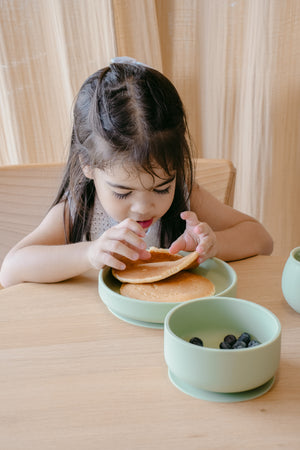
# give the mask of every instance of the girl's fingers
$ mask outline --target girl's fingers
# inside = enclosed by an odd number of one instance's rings
[[[136,247],[133,247],[126,242],[119,240],[106,240],[101,247],[101,251],[105,252],[106,253],[112,254],[117,257],[117,256],[134,261],[140,258],[140,254],[146,251],[144,250],[146,249],[141,249],[141,250]]]
[[[207,223],[203,222],[199,222],[197,215],[191,211],[186,211],[181,214],[181,218],[186,221],[186,229],[183,235],[179,238],[172,244],[170,248],[170,252],[175,253],[181,250],[196,251],[199,253],[199,257],[198,262],[202,262],[208,258],[216,255],[216,235]]]
[[[127,267],[125,263],[121,261],[113,255],[109,253],[102,253],[100,258],[93,261],[93,265],[96,269],[100,269],[104,267],[104,266],[108,266],[115,269],[119,270],[123,270]]]
[[[173,254],[177,253],[182,250],[190,251],[194,251],[196,246],[199,242],[199,237],[194,231],[194,229],[199,223],[197,216],[194,212],[190,211],[184,211],[180,215],[182,219],[186,221],[186,229],[184,233],[172,243],[168,251]]]
[[[98,239],[92,243],[89,255],[92,266],[98,269],[106,265],[121,270],[126,268],[126,260],[134,261],[138,259],[148,259],[152,256],[150,254],[146,249],[147,245],[143,239],[145,233],[141,226],[135,222],[127,218],[126,220],[108,230]]]
[[[142,227],[141,225],[140,225],[135,221],[131,219],[125,219],[114,227],[113,228],[119,229],[123,229],[130,230],[134,233],[141,237],[145,237],[145,231]]]
[[[202,262],[206,259],[214,256],[217,254],[217,250],[216,239],[214,233],[212,233],[202,238],[200,242],[196,249],[197,252],[201,255],[202,261]]]
[[[211,232],[212,234],[212,230],[208,224],[204,222],[201,222],[197,224],[193,227],[193,232],[198,235],[202,235],[205,236],[210,234]]]
[[[178,253],[179,251],[187,249],[186,248],[186,243],[184,238],[182,234],[178,239],[173,242],[169,248],[169,253],[174,254]]]
[[[142,237],[138,235],[133,231],[130,228],[115,226],[105,232],[99,239],[102,239],[103,236],[105,240],[108,240],[127,243],[129,246],[138,250],[145,250],[147,246],[145,242]]]
[[[187,222],[187,226],[191,226],[191,227],[195,226],[200,223],[199,222],[197,215],[194,212],[190,211],[185,211],[180,214],[180,217]]]

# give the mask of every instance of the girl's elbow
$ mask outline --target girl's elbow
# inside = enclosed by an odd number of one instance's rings
[[[6,288],[10,286],[11,285],[8,281],[5,276],[5,272],[4,274],[2,270],[0,272],[0,286],[4,288]]]
[[[274,243],[272,238],[268,233],[264,240],[262,244],[260,254],[263,255],[271,255],[273,251]]]
[[[5,259],[0,270],[0,285],[4,288],[6,288],[17,284],[21,281],[18,281],[15,276],[15,271],[11,270],[9,262],[5,261],[7,260]]]

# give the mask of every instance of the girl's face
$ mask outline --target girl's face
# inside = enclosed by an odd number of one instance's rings
[[[93,169],[93,177],[98,197],[104,209],[115,221],[120,222],[127,218],[130,218],[137,222],[145,229],[147,229],[165,214],[171,206],[174,196],[176,180],[175,174],[170,176],[166,174],[162,168],[157,168],[155,176],[143,171],[139,171],[131,167],[125,168],[121,165],[118,165],[113,168],[104,170],[98,169]]]

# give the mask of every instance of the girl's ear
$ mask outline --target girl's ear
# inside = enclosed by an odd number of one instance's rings
[[[81,166],[82,168],[82,170],[86,178],[91,179],[95,178],[93,176],[93,168],[91,166],[85,165],[86,166]]]
[[[86,178],[91,179],[93,179],[93,171],[92,167],[83,163],[83,159],[81,155],[79,155],[79,160],[81,168]]]

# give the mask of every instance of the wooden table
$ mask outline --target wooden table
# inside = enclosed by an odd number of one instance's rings
[[[281,276],[284,260],[278,257],[259,256],[231,264],[238,274],[238,297],[254,301],[268,308],[277,315],[282,325],[282,350],[280,367],[273,388],[266,394],[250,401],[237,403],[217,403],[196,399],[181,392],[169,381],[163,353],[163,331],[134,326],[120,320],[110,313],[99,297],[97,291],[97,273],[90,273],[65,282],[49,285],[27,284],[19,285],[0,291],[0,448],[4,450],[78,450],[193,449],[299,449],[300,443],[300,316],[287,305],[281,291]]]

